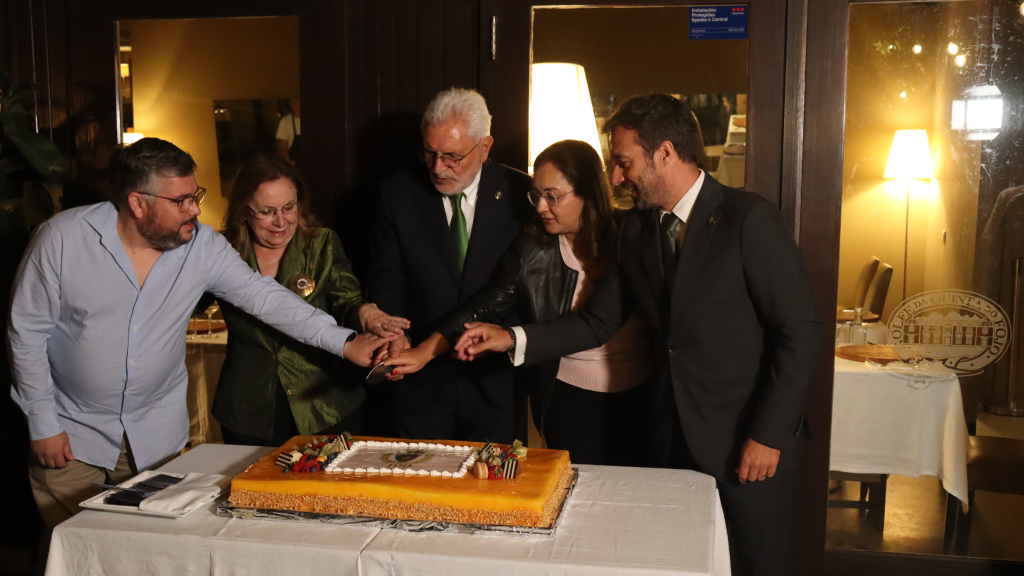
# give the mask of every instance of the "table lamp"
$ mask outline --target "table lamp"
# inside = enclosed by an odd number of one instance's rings
[[[533,163],[538,154],[551,144],[566,139],[581,140],[591,145],[601,158],[601,147],[592,103],[584,69],[581,65],[566,63],[541,63],[532,65],[532,77],[529,116],[529,172],[533,173]]]
[[[934,178],[934,169],[926,130],[897,130],[893,139],[883,177],[887,179],[906,179],[906,203],[903,284],[903,300],[906,301],[907,293],[909,227],[910,193],[911,180],[921,179],[930,180]]]

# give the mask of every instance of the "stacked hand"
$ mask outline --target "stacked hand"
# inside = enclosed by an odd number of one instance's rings
[[[511,338],[507,330],[498,325],[478,322],[465,324],[466,330],[459,339],[455,346],[459,358],[464,361],[472,361],[477,356],[490,352],[500,352],[507,351],[512,345]]]
[[[377,351],[382,348],[386,348],[388,343],[396,340],[401,337],[393,333],[383,337],[368,332],[357,335],[353,340],[347,342],[344,346],[344,358],[362,367],[368,367],[374,359]]]
[[[415,348],[410,348],[407,339],[404,346],[391,346],[396,350],[390,351],[382,358],[386,365],[396,367],[385,377],[390,380],[401,380],[404,375],[417,372],[433,359],[439,355],[448,351],[450,347],[446,339],[440,333],[434,333]]]
[[[359,321],[363,332],[369,332],[381,337],[392,335],[400,336],[404,334],[404,330],[409,329],[411,325],[410,321],[404,318],[389,315],[380,310],[376,304],[368,303],[360,306],[358,310]]]
[[[440,333],[434,333],[415,348],[412,348],[408,338],[404,336],[391,340],[377,349],[373,363],[383,362],[388,366],[396,367],[385,377],[389,380],[400,380],[407,374],[418,372],[434,358],[451,350],[448,342]],[[511,345],[511,340],[506,330],[497,325],[475,322],[464,325],[467,329],[460,338],[455,347],[459,358],[464,361],[470,361],[479,355],[491,351],[507,350]]]

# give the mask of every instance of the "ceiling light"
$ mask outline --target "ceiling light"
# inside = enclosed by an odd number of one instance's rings
[[[994,85],[969,88],[965,93],[966,101],[965,121],[968,140],[990,140],[998,136],[1001,126],[1003,111],[1003,97],[999,89]]]
[[[959,50],[959,46],[955,43],[950,42],[946,50],[952,55],[956,55],[957,54]]]
[[[951,112],[951,129],[967,132],[964,136],[966,140],[991,140],[1000,134],[1003,112],[1003,97],[999,89],[995,85],[973,87],[965,91],[964,100],[953,100]]]
[[[899,96],[904,99],[907,97],[907,93],[906,91],[902,91]]]
[[[965,65],[966,61],[966,57],[964,54],[960,54],[955,57],[955,62],[956,66],[961,67]]]
[[[922,51],[922,46],[920,45],[914,45],[912,49],[914,54],[920,54]]]
[[[952,100],[951,121],[951,128],[954,130],[966,130],[966,101],[962,100]]]

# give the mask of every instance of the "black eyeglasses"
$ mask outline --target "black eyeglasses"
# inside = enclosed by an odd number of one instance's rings
[[[448,153],[439,153],[435,151],[431,151],[426,149],[421,150],[421,159],[429,166],[434,166],[438,158],[447,168],[455,168],[459,166],[464,159],[470,155],[479,146],[483,139],[481,139],[465,155],[459,155]]]
[[[195,205],[201,205],[207,191],[205,188],[199,187],[195,194],[179,198],[174,198],[138,191],[139,194],[164,199],[176,203],[178,206],[179,212],[183,213],[187,212]]]

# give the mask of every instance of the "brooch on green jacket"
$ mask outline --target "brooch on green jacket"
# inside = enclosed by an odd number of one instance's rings
[[[314,279],[310,274],[300,273],[294,276],[290,283],[290,289],[295,293],[302,297],[305,297],[312,293],[315,287],[316,283]]]

